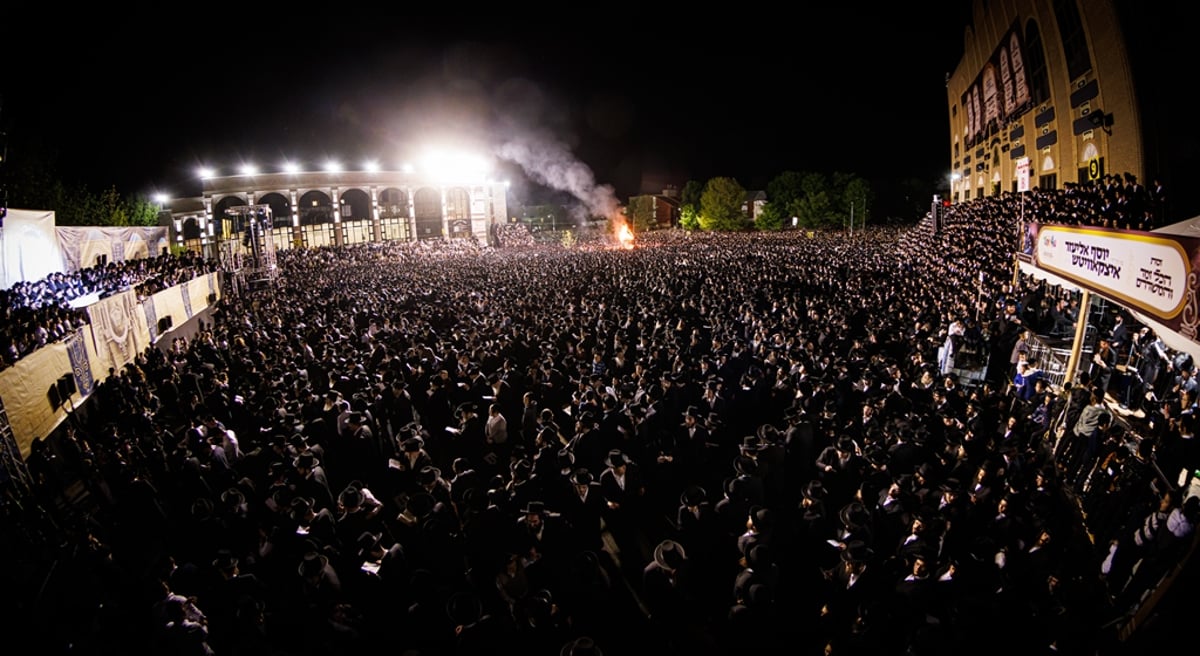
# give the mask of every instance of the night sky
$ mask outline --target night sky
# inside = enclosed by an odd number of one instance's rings
[[[196,170],[203,164],[230,174],[244,161],[274,171],[286,157],[316,167],[330,157],[353,169],[369,157],[384,163],[416,160],[427,144],[442,143],[491,156],[498,177],[512,181],[514,193],[536,203],[546,187],[563,187],[562,173],[573,175],[574,184],[610,186],[616,199],[717,176],[732,176],[748,189],[758,189],[783,170],[852,171],[873,179],[944,178],[948,169],[945,79],[960,59],[964,19],[956,1],[932,8],[906,2],[818,9],[795,5],[772,13],[739,14],[735,7],[695,12],[684,20],[616,15],[595,16],[588,24],[504,21],[493,23],[460,17],[389,19],[368,16],[241,29],[223,25],[114,28],[87,33],[9,32],[0,69],[0,124],[9,135],[9,166],[20,166],[18,144],[43,143],[58,148],[57,175],[95,191],[114,186],[123,194],[164,192],[175,197],[199,194]]]

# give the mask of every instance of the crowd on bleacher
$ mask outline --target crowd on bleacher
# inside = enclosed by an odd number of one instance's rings
[[[0,369],[10,366],[30,352],[61,339],[88,323],[87,309],[71,302],[93,295],[98,298],[134,288],[141,300],[170,287],[218,269],[218,263],[189,251],[176,254],[165,253],[154,257],[130,259],[120,262],[109,262],[69,272],[55,272],[39,280],[15,282],[9,289],[0,290]]]
[[[1186,554],[1199,508],[1175,478],[1196,456],[1178,448],[1195,423],[1175,417],[1143,436],[1098,416],[1090,373],[1066,389],[1014,390],[1025,332],[1055,326],[1041,299],[1070,301],[1069,294],[1024,280],[1011,285],[1018,198],[1005,196],[954,204],[940,226],[876,227],[854,233],[697,234],[669,231],[640,234],[637,249],[483,248],[473,243],[384,244],[280,251],[278,287],[249,296],[227,296],[195,337],[150,349],[98,386],[86,425],[70,425],[54,447],[40,441],[28,461],[46,508],[66,481],[81,480],[99,509],[85,526],[86,594],[102,604],[80,633],[61,635],[82,648],[121,645],[123,653],[346,654],[376,650],[420,654],[742,653],[775,648],[803,654],[1095,653],[1116,618]],[[986,376],[967,385],[941,362],[958,342],[973,342]],[[1166,413],[1195,410],[1186,381],[1161,387]],[[1107,525],[1085,524],[1077,499]],[[1092,477],[1098,463],[1121,473]]]

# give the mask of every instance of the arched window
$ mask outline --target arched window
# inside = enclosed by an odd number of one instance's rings
[[[1084,29],[1078,7],[1075,0],[1055,0],[1053,4],[1055,15],[1070,80],[1074,81],[1092,69],[1088,50],[1087,37]]]
[[[1045,55],[1039,29],[1036,22],[1030,20],[1026,27],[1025,48],[1025,66],[1028,77],[1032,99],[1035,105],[1048,101],[1050,97],[1048,74]]]

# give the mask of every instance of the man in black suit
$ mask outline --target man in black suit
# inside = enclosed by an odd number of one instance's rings
[[[579,468],[571,475],[570,480],[573,487],[573,493],[565,496],[562,514],[573,530],[573,539],[575,551],[596,551],[602,548],[603,517],[608,508],[600,485],[586,468]]]

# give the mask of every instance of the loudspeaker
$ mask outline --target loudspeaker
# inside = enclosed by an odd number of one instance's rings
[[[58,410],[77,390],[74,375],[68,372],[55,381],[48,389],[47,396],[49,402],[53,410]]]
[[[163,317],[159,319],[158,324],[158,330],[161,334],[171,329],[173,325],[173,320],[172,316],[168,315]]]
[[[59,390],[60,395],[64,401],[76,393],[77,389],[75,379],[73,374],[69,372],[59,378],[56,384]]]

